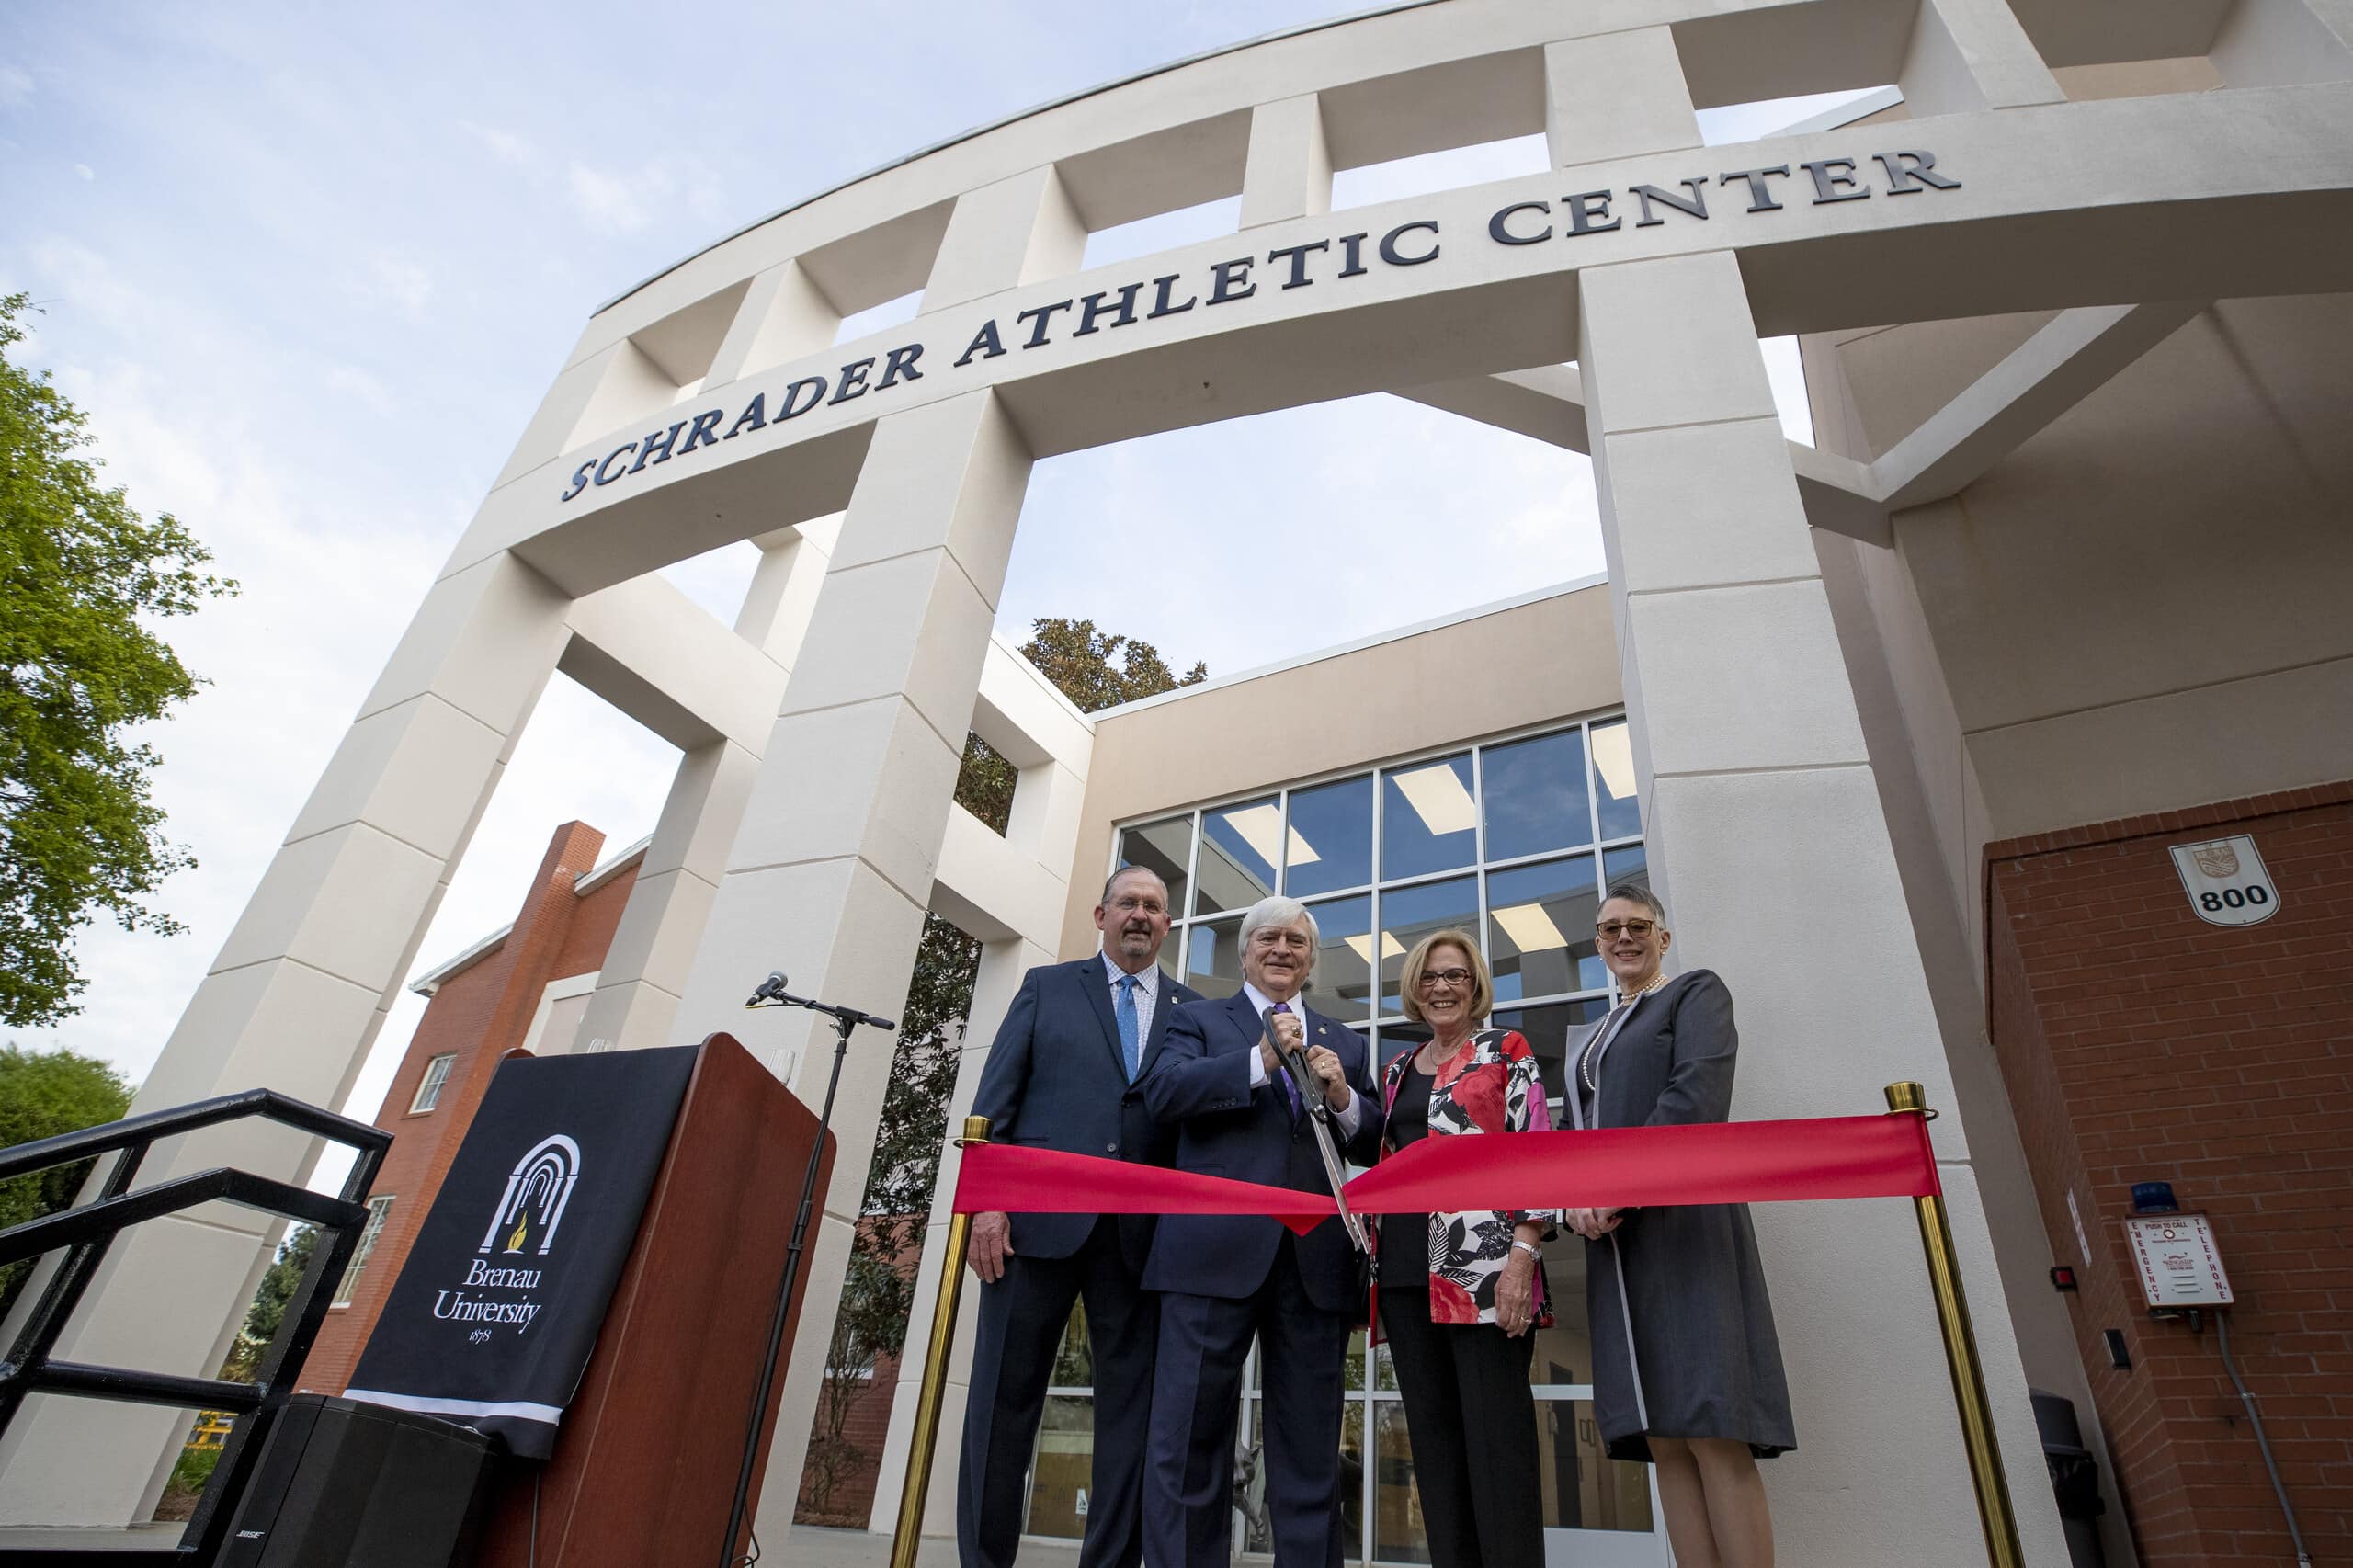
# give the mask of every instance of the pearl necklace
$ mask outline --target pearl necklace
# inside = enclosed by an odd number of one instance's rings
[[[1580,1075],[1587,1091],[1597,1095],[1597,1083],[1594,1061],[1598,1046],[1608,1031],[1606,1026],[1602,1031],[1597,1031],[1580,1061]],[[1622,1011],[1629,1010],[1643,998],[1668,983],[1668,978],[1662,971],[1642,988],[1625,994],[1611,1011],[1612,1017]]]

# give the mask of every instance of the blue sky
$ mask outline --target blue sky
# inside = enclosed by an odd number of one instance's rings
[[[544,5],[321,7],[15,0],[0,47],[0,291],[28,290],[43,310],[20,352],[92,415],[108,473],[144,512],[175,511],[245,590],[169,632],[210,687],[149,737],[165,758],[154,792],[200,865],[168,882],[161,901],[192,928],[170,940],[94,926],[81,944],[91,986],[79,1018],[13,1039],[93,1051],[138,1077],[149,1067],[377,671],[594,308],[618,291],[746,222],[915,149],[1071,91],[1335,12],[1330,5],[1279,0],[1120,10],[1069,3],[745,6],[710,11]],[[1223,674],[1600,570],[1589,470],[1583,459],[1382,396],[1214,426],[1048,461],[1034,472],[999,622],[1017,640],[1036,615],[1086,616]],[[425,943],[420,966],[442,960],[507,921],[555,824],[576,817],[604,830],[615,850],[651,830],[676,753],[559,676],[542,702]],[[1337,206],[1541,168],[1540,140],[1343,175]],[[1092,261],[1233,228],[1229,202],[1096,237]],[[720,614],[732,615],[748,571],[748,545],[673,568],[672,577]],[[423,1005],[404,994],[349,1108],[369,1116]],[[1313,580],[1318,616],[1270,615],[1242,585],[1272,567]],[[1820,108],[1810,99],[1708,115],[1710,141],[1745,140]],[[1793,357],[1775,358],[1793,401]]]

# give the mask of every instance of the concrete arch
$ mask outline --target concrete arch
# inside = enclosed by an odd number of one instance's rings
[[[989,927],[976,1026],[1057,946],[1092,727],[990,643],[989,629],[1030,464],[1042,456],[1268,409],[1389,389],[1591,451],[1600,484],[1618,646],[1657,871],[1689,948],[1732,976],[1772,1075],[1744,1095],[1744,1114],[1797,1114],[1911,1076],[1950,1105],[1950,1080],[1808,525],[1883,540],[1886,509],[1921,501],[2179,324],[2179,301],[2353,289],[2353,9],[2343,0],[2210,0],[2126,12],[2040,0],[1429,0],[1238,47],[1038,109],[865,176],[701,251],[593,316],[174,1035],[140,1108],[263,1083],[332,1102],[348,1086],[540,686],[560,663],[693,743],[588,1027],[625,1044],[731,1028],[798,1083],[804,1023],[736,1011],[744,985],[790,952],[796,983],[881,1009],[902,994],[924,911],[948,906]],[[1814,1281],[1792,1358],[1830,1422],[1775,1482],[1793,1560],[1972,1562],[1975,1527],[1950,1435],[1910,1430],[1944,1396],[1902,1216],[1790,1219],[1772,1238],[1791,1290]],[[2068,312],[1880,464],[1792,454],[1778,429],[1755,345],[1767,334],[2031,309]],[[232,1221],[165,1226],[121,1251],[63,1356],[203,1369],[263,1261],[258,1231]],[[0,1517],[108,1525],[142,1517],[162,1478],[168,1414],[45,1402],[0,1460]],[[1535,131],[1548,136],[1552,172],[1335,213],[1333,171]],[[887,1067],[861,1057],[843,1085],[836,1186],[810,1270],[806,1336],[827,1333]],[[1893,81],[1913,118],[1703,148],[1700,108]],[[1787,897],[1834,901],[1875,944],[1837,995],[1790,997],[1772,909]],[[768,551],[753,606],[732,633],[631,583],[657,567],[746,538]],[[1085,270],[1089,231],[1230,195],[1241,197],[1240,233]],[[1981,1323],[2036,1562],[2059,1555],[2007,1325]],[[1013,835],[978,839],[949,804],[958,749],[974,723],[1024,768]],[[2218,91],[2071,102],[2054,71],[2195,53],[2212,62]],[[1949,1116],[1938,1131],[1972,1281],[1999,1299],[1966,1128]],[[811,1357],[793,1367],[771,1474],[798,1475],[817,1371]],[[199,1156],[298,1176],[313,1157],[299,1141],[264,1133]],[[921,288],[922,312],[904,328],[834,346],[842,318]],[[779,1540],[793,1498],[778,1485],[762,1522]],[[1893,1487],[1908,1511],[1855,1504]]]

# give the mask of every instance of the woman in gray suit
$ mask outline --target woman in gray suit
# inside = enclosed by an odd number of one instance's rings
[[[1588,1308],[1595,1358],[1595,1416],[1610,1457],[1654,1463],[1670,1540],[1679,1568],[1771,1568],[1773,1549],[1767,1499],[1755,1460],[1794,1449],[1795,1434],[1768,1291],[1745,1205],[1708,1205],[1638,1210],[1569,1210],[1563,1218],[1588,1244]],[[1617,981],[1622,1001],[1572,1054],[1564,1125],[1580,1128],[1677,1125],[1729,1119],[1737,1040],[1729,990],[1713,971],[1698,970],[1669,979],[1661,967],[1671,939],[1661,903],[1645,886],[1614,886],[1597,914],[1598,949]]]

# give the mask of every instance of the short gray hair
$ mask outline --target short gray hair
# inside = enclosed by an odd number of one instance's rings
[[[1148,866],[1131,863],[1119,868],[1107,879],[1098,901],[1098,907],[1108,907],[1111,903],[1113,890],[1122,878],[1139,874],[1150,877],[1160,885],[1165,903],[1168,895],[1168,889],[1165,879]]]
[[[1304,921],[1308,931],[1312,958],[1313,950],[1320,946],[1320,929],[1312,913],[1300,901],[1279,895],[1270,895],[1256,903],[1244,915],[1238,940],[1245,949],[1253,933],[1261,926],[1290,926]]]
[[[1662,903],[1647,885],[1643,882],[1629,881],[1612,884],[1604,899],[1603,903],[1615,900],[1632,902],[1647,910],[1654,921],[1663,927],[1666,922],[1666,915]]]

